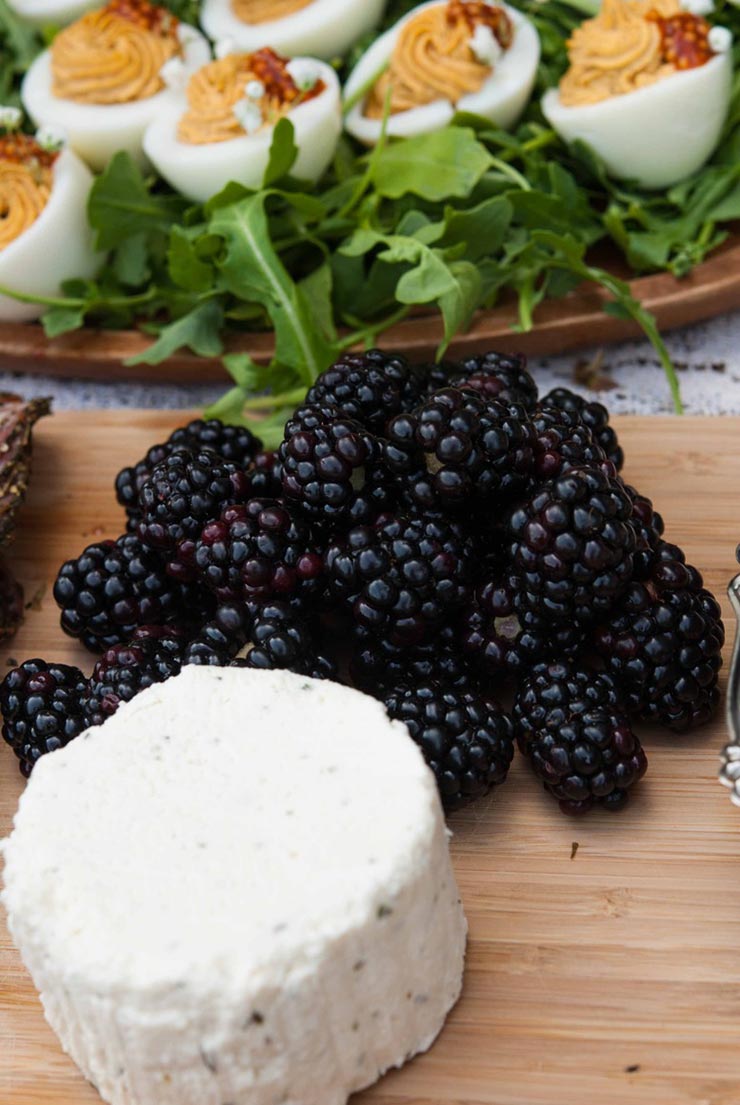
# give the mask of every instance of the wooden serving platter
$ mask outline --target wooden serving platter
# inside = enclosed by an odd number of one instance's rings
[[[136,330],[118,331],[81,330],[49,340],[38,323],[20,324],[0,323],[0,367],[6,370],[65,377],[110,380],[120,379],[178,383],[205,383],[222,381],[228,376],[219,358],[202,358],[183,350],[157,366],[125,364],[128,359],[142,353],[152,340]],[[513,297],[505,298],[497,308],[477,314],[468,332],[456,338],[455,348],[458,355],[472,354],[495,348],[505,352],[522,352],[532,356],[558,354],[586,346],[611,343],[639,336],[641,332],[635,324],[603,313],[606,293],[592,285],[584,286],[562,299],[545,301],[537,310],[535,328],[525,333],[514,332],[519,317]],[[712,256],[681,281],[666,273],[641,277],[630,282],[634,294],[654,316],[663,332],[740,308],[740,234],[735,234]],[[383,346],[406,352],[413,360],[431,359],[444,334],[438,315],[417,314],[384,332]],[[274,351],[273,334],[266,332],[229,337],[224,352],[247,352],[258,362],[268,361]]]
[[[644,732],[651,766],[630,807],[622,815],[592,814],[582,820],[565,820],[519,762],[502,793],[452,818],[454,863],[471,929],[464,995],[432,1051],[352,1100],[355,1105],[738,1105],[740,1092],[740,815],[717,782],[718,752],[727,739],[723,720],[685,738]],[[57,566],[91,540],[121,531],[121,516],[110,489],[115,472],[169,432],[184,415],[125,412],[60,414],[40,424],[36,437],[35,473],[12,559],[33,603],[23,629],[0,657],[0,668],[33,655],[90,665],[90,658],[61,635],[50,590]],[[623,418],[616,423],[628,456],[627,476],[660,505],[671,538],[681,543],[721,597],[736,568],[734,549],[740,534],[740,418]],[[61,1051],[42,1015],[41,1006],[0,921],[0,1102],[4,1105],[93,1105],[100,1100]],[[23,784],[9,749],[0,750],[0,835],[6,834]]]

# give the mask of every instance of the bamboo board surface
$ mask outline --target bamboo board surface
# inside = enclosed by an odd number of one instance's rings
[[[352,1105],[736,1105],[740,1100],[740,816],[717,781],[718,751],[727,739],[723,720],[687,739],[644,732],[651,766],[631,805],[622,815],[593,814],[580,821],[565,819],[517,762],[509,782],[492,803],[480,803],[452,818],[454,863],[471,929],[464,995],[432,1051],[352,1100]],[[18,636],[0,656],[0,666],[35,655],[90,665],[89,657],[60,634],[50,588],[60,562],[100,536],[116,536],[122,520],[111,491],[113,475],[172,429],[182,414],[123,412],[60,413],[37,427],[34,479],[11,560],[35,604]],[[628,456],[626,475],[655,500],[666,519],[669,538],[682,544],[724,603],[740,530],[740,418],[624,418],[616,422]],[[62,1052],[43,1018],[41,1006],[0,921],[0,1105],[93,1105],[100,1099]],[[9,749],[0,750],[0,836],[7,832],[23,784]]]

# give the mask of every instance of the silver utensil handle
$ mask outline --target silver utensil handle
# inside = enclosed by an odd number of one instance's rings
[[[731,736],[731,742],[725,746],[721,754],[720,782],[732,790],[730,796],[732,802],[740,808],[740,573],[730,583],[728,591],[737,622],[736,635],[730,669],[726,700],[728,728]]]

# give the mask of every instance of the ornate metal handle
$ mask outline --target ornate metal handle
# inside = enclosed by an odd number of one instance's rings
[[[731,802],[740,807],[740,573],[729,585],[728,592],[738,624],[730,670],[727,694],[727,716],[731,742],[722,750],[721,761],[720,782],[731,789]]]

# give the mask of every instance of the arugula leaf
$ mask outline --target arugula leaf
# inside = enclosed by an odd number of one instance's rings
[[[201,356],[208,357],[219,357],[224,349],[220,333],[223,317],[222,306],[213,299],[198,304],[188,313],[163,328],[156,342],[142,353],[129,358],[124,363],[128,365],[142,364],[157,364],[184,347]]]
[[[206,292],[213,288],[215,281],[215,271],[214,266],[200,259],[193,236],[184,232],[180,227],[174,226],[170,234],[167,258],[170,275],[175,284],[184,289],[196,293]]]
[[[147,184],[141,171],[127,152],[119,151],[93,184],[88,201],[88,215],[91,226],[97,231],[96,249],[107,250],[120,245],[133,235],[155,231],[168,231],[185,209],[187,202],[176,196],[155,194]]]
[[[466,198],[491,164],[491,155],[477,139],[474,130],[451,125],[443,130],[406,139],[388,144],[377,158],[372,169],[372,182],[378,195],[392,200],[411,193],[430,201],[439,201],[453,197]]]
[[[263,188],[269,188],[288,174],[295,163],[299,151],[295,141],[295,131],[292,123],[287,117],[283,117],[278,122],[275,128],[271,145],[269,159],[263,182]]]

